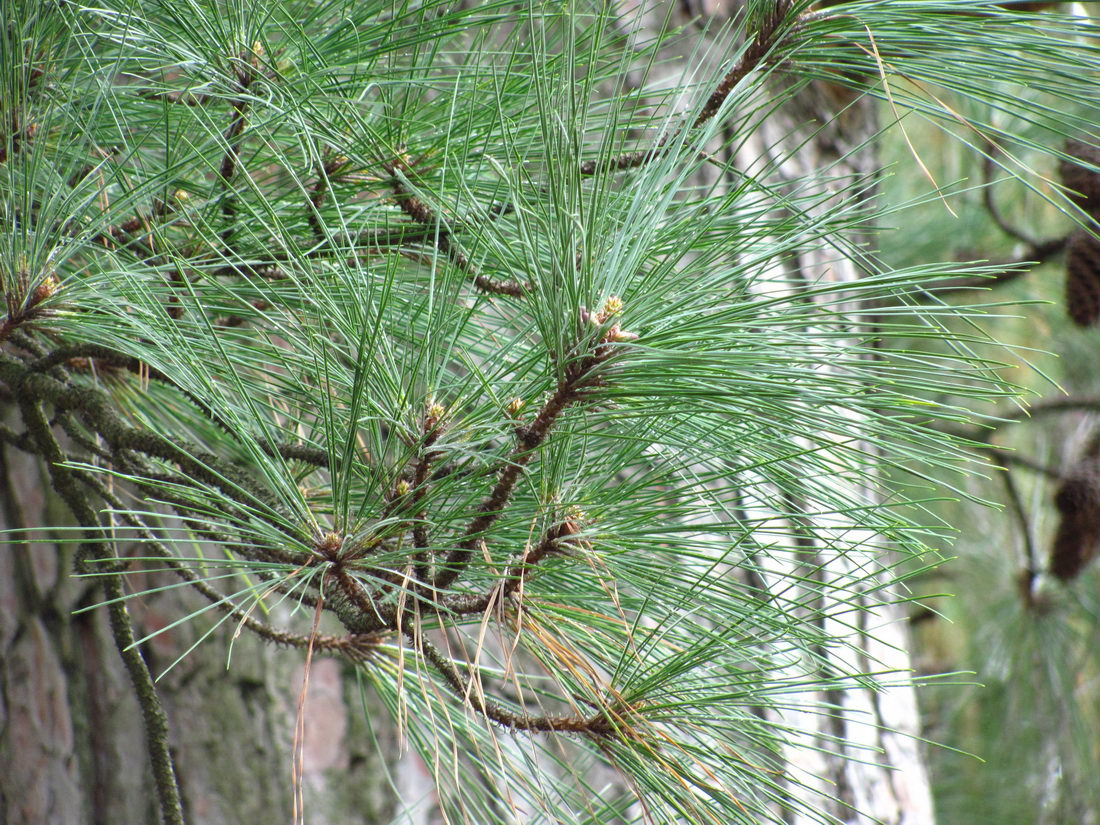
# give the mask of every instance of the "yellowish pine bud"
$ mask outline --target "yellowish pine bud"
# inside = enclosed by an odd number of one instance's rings
[[[586,512],[577,505],[571,505],[566,508],[565,513],[566,519],[578,522],[583,522],[588,520],[588,516]]]
[[[612,295],[607,298],[600,313],[601,322],[604,322],[615,316],[619,315],[623,309],[623,301],[618,296]]]
[[[49,298],[59,290],[61,283],[56,274],[51,273],[34,289],[30,301],[31,306],[36,306]]]

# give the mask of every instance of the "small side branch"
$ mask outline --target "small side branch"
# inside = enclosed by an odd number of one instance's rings
[[[998,287],[1012,282],[1028,274],[1037,266],[1044,264],[1065,250],[1070,240],[1069,236],[1041,242],[1028,250],[1020,259],[1000,263],[1002,271],[992,275],[970,276],[943,280],[923,294],[926,300],[938,300],[948,295],[960,293],[973,294],[974,290]]]
[[[621,330],[616,322],[589,351],[574,358],[554,392],[541,408],[532,424],[518,427],[515,447],[504,460],[495,485],[487,498],[483,500],[475,516],[454,549],[448,554],[444,568],[437,574],[432,586],[436,589],[448,588],[458,577],[469,563],[475,547],[485,532],[495,524],[510,500],[516,486],[527,466],[544,444],[550,431],[566,409],[583,398],[597,380],[595,369],[612,355],[615,344],[637,338],[635,334]],[[582,311],[582,324],[592,321],[605,325],[622,307],[618,298],[609,298],[603,310],[594,316]]]
[[[232,182],[240,166],[241,137],[246,127],[250,104],[245,95],[258,75],[260,54],[256,46],[251,54],[243,53],[238,56],[238,63],[235,73],[240,96],[231,100],[232,114],[230,122],[223,136],[226,144],[226,149],[219,168],[219,176],[222,183],[223,195],[221,210],[227,224],[222,234],[222,241],[228,244],[233,235],[233,225],[237,212],[236,200],[232,193]]]
[[[443,606],[450,612],[461,615],[480,614],[485,613],[495,603],[511,598],[521,587],[540,562],[549,556],[563,551],[574,538],[579,530],[579,525],[575,519],[567,519],[547,529],[541,540],[534,547],[527,550],[509,566],[500,583],[490,593],[450,596],[442,599]]]
[[[523,285],[510,281],[502,281],[480,273],[468,258],[451,238],[451,229],[442,222],[431,209],[412,193],[401,179],[399,173],[405,168],[397,163],[386,163],[383,168],[393,177],[391,187],[394,193],[394,198],[399,207],[411,218],[422,225],[438,227],[438,231],[432,239],[437,249],[449,259],[457,268],[466,273],[477,288],[489,294],[523,297],[527,291]]]
[[[37,286],[27,295],[13,294],[4,294],[7,313],[4,319],[0,324],[0,345],[4,342],[23,325],[33,321],[43,315],[44,309],[43,305],[57,290],[59,283],[57,277],[51,274]],[[19,278],[23,281],[25,275]]]
[[[984,179],[983,202],[990,217],[1002,232],[1032,249],[1037,248],[1043,243],[1009,222],[1002,213],[996,201],[992,179],[997,164],[992,157],[987,155],[983,162],[983,175]],[[989,151],[997,151],[995,147],[990,146]]]

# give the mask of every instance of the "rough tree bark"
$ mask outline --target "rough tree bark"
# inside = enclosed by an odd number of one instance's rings
[[[15,534],[0,553],[0,766],[0,821],[9,825],[113,825],[159,822],[139,709],[102,609],[74,612],[102,601],[102,589],[92,581],[71,576],[72,545],[42,541],[20,545]],[[292,802],[292,743],[304,668],[304,656],[262,644],[248,632],[233,640],[234,622],[228,621],[203,642],[200,654],[188,656],[157,683],[170,725],[171,741],[188,825],[216,825],[289,819]],[[399,753],[388,715],[368,697],[364,709],[352,671],[336,658],[314,658],[310,671],[305,716],[303,787],[307,821],[375,825],[392,821],[397,795],[386,774]],[[48,483],[39,459],[0,445],[0,527],[14,529],[71,521],[62,504],[48,493]],[[174,589],[129,604],[137,637],[143,637],[204,606],[188,589]],[[216,621],[208,615],[163,632],[140,647],[154,676],[164,670]],[[423,768],[414,760],[406,760],[402,785],[411,803],[423,788]]]

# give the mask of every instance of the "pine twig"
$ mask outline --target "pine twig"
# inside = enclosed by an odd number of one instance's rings
[[[450,259],[455,266],[469,276],[476,287],[486,293],[516,297],[523,297],[527,291],[526,287],[511,281],[500,281],[477,271],[473,264],[451,238],[451,229],[425,204],[406,186],[399,173],[405,168],[398,163],[386,163],[383,168],[393,177],[391,185],[397,205],[412,219],[425,226],[436,226],[440,229],[433,238],[436,248]]]
[[[510,565],[500,581],[490,592],[483,594],[466,594],[444,597],[441,601],[444,608],[451,613],[462,615],[482,614],[499,600],[507,600],[519,589],[542,560],[556,553],[560,553],[577,534],[579,526],[575,520],[567,519],[548,528],[539,543],[525,552]]]
[[[148,668],[137,646],[125,602],[121,577],[112,567],[103,577],[104,594],[107,600],[108,614],[115,643],[129,675],[142,713],[146,744],[152,768],[162,820],[167,825],[184,825],[178,782],[168,742],[169,734],[167,719]],[[72,472],[63,463],[65,458],[37,402],[25,399],[21,405],[24,420],[46,462],[53,486],[86,532],[87,541],[73,561],[79,567],[88,557],[107,558],[101,543],[95,540],[99,529],[98,518]]]
[[[1069,241],[1069,236],[1042,241],[1028,250],[1018,259],[999,263],[1003,268],[1001,272],[990,275],[968,276],[940,281],[935,287],[923,293],[925,300],[938,300],[947,295],[959,293],[973,294],[974,290],[998,287],[1012,282],[1028,274],[1037,266],[1044,264],[1064,251]]]
[[[594,737],[608,737],[616,728],[605,715],[597,714],[590,717],[558,715],[546,715],[534,716],[523,713],[514,713],[502,707],[492,699],[481,695],[469,680],[463,677],[453,662],[448,658],[430,641],[412,627],[404,626],[403,631],[423,657],[435,668],[457,697],[474,710],[494,722],[512,730],[543,733],[558,732],[578,733]]]
[[[500,517],[526,467],[542,447],[551,429],[566,409],[583,398],[586,392],[595,382],[595,369],[614,353],[614,343],[630,340],[637,335],[622,331],[616,322],[593,348],[570,363],[554,392],[541,408],[532,423],[517,429],[516,445],[504,460],[495,485],[487,498],[483,500],[477,512],[454,549],[449,553],[443,570],[438,572],[432,584],[433,590],[445,589],[455,582],[470,561],[474,548],[482,536]],[[614,310],[610,298],[607,307],[593,319],[603,324],[622,307],[617,298]],[[591,320],[585,310],[582,316],[582,324]]]

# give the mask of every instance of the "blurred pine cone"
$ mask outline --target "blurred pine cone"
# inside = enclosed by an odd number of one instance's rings
[[[1077,195],[1070,196],[1081,209],[1100,219],[1100,173],[1064,159],[1060,164],[1059,169],[1063,184]],[[1100,148],[1078,140],[1070,139],[1065,142],[1064,150],[1067,155],[1100,168]]]
[[[1064,480],[1055,495],[1055,504],[1062,515],[1051,548],[1048,566],[1050,574],[1063,581],[1068,581],[1078,576],[1095,556],[1100,548],[1100,457],[1089,455],[1078,463]]]
[[[1085,231],[1077,231],[1069,241],[1066,262],[1067,273],[1066,290],[1067,311],[1074,322],[1080,326],[1090,326],[1100,319],[1100,241]]]

